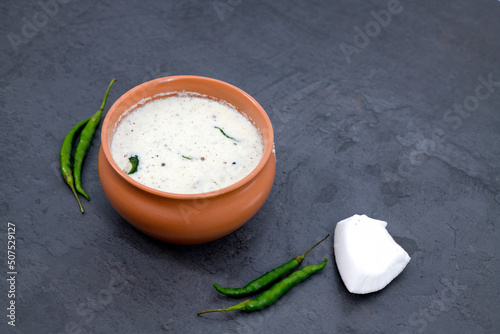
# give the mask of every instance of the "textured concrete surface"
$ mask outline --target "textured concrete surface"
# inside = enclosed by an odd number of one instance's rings
[[[491,333],[500,332],[499,244],[500,182],[500,6],[499,0],[393,1],[257,1],[243,0],[185,1],[1,1],[0,5],[0,70],[1,240],[0,333]],[[109,205],[100,186],[96,167],[99,139],[98,133],[84,165],[83,181],[92,201],[83,203],[87,212],[83,216],[59,172],[58,154],[62,140],[72,125],[96,112],[110,78],[119,79],[111,91],[108,106],[129,89],[149,79],[175,74],[193,74],[217,78],[236,85],[255,97],[269,114],[275,128],[278,163],[275,184],[266,204],[243,228],[220,240],[200,246],[183,247],[157,242],[133,229]],[[313,242],[334,231],[335,223],[358,212],[389,222],[388,230],[413,258],[403,273],[384,290],[364,297],[347,293],[334,263],[332,237],[307,257],[304,264],[320,262],[325,256],[330,260],[325,270],[296,287],[269,309],[255,313],[225,313],[196,316],[203,309],[233,305],[236,301],[219,296],[211,286],[212,281],[225,285],[240,285],[306,250]],[[16,225],[15,298],[8,297],[7,239],[9,222]],[[7,317],[10,300],[15,300],[16,327],[9,326]]]

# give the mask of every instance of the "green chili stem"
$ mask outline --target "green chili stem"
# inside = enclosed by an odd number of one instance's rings
[[[216,309],[199,312],[198,315],[211,312],[221,312],[226,311],[241,310],[249,312],[263,309],[273,304],[282,296],[293,287],[299,284],[313,274],[321,270],[326,266],[327,258],[319,265],[309,265],[291,274],[287,277],[277,283],[267,290],[262,293],[254,299],[250,300],[246,300],[235,305],[227,308]]]
[[[298,263],[300,266],[300,264],[304,259],[306,255],[310,252],[317,246],[329,237],[329,233],[328,235],[318,242],[303,254],[294,258]]]
[[[218,312],[228,311],[239,310],[245,310],[245,309],[251,301],[252,300],[245,300],[233,306],[227,308],[215,309],[198,312],[197,315],[200,315],[205,313]]]
[[[230,297],[240,297],[248,295],[256,292],[260,290],[266,286],[277,280],[286,273],[299,266],[307,254],[313,250],[317,246],[322,242],[329,237],[329,233],[327,236],[317,243],[307,251],[303,254],[296,257],[284,264],[270,271],[249,283],[241,288],[224,288],[220,286],[214,282],[213,285],[216,290],[221,293]]]
[[[75,187],[77,191],[81,194],[88,200],[90,200],[89,196],[86,193],[83,189],[81,183],[81,171],[84,160],[87,152],[90,147],[94,134],[100,122],[101,118],[107,99],[110,89],[116,79],[113,79],[109,84],[102,103],[100,108],[89,120],[85,127],[81,132],[79,141],[75,152],[74,161],[74,169],[73,173],[75,182]]]

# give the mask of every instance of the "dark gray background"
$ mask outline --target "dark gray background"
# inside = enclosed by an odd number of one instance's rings
[[[243,0],[193,1],[59,1],[5,1],[0,3],[1,215],[1,276],[7,278],[7,222],[15,223],[17,243],[16,327],[7,326],[8,284],[0,284],[1,333],[396,333],[492,333],[500,331],[499,307],[500,119],[500,2],[495,0],[402,1],[382,27],[371,13],[386,10],[391,1],[257,1]],[[59,173],[58,153],[65,134],[77,122],[95,113],[111,78],[116,77],[106,109],[126,91],[149,79],[178,74],[202,75],[226,81],[250,93],[267,111],[274,125],[277,156],[277,172],[273,189],[263,208],[241,229],[215,242],[197,246],[175,246],[153,240],[128,225],[106,201],[97,174],[98,133],[84,165],[83,183],[92,200],[83,204],[87,213],[80,214],[75,200]],[[381,292],[363,296],[349,294],[340,279],[334,261],[331,238],[306,258],[304,264],[318,263],[326,256],[330,260],[325,270],[296,287],[269,309],[255,313],[218,313],[197,317],[195,313],[204,309],[229,306],[237,301],[219,296],[211,286],[213,280],[223,285],[240,285],[301,253],[328,233],[333,234],[336,222],[357,213],[388,221],[388,230],[413,258],[402,274]]]

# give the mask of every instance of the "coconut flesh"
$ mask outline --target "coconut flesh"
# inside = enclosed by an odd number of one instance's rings
[[[371,218],[364,215],[355,215],[337,223],[334,236],[334,251],[336,263],[341,277],[349,292],[357,294],[366,294],[381,290],[403,271],[411,258],[404,249],[396,243],[386,229],[387,222]]]

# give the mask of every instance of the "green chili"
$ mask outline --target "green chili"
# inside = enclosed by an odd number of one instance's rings
[[[130,170],[127,174],[129,175],[134,173],[138,170],[137,169],[139,162],[139,160],[137,155],[136,155],[129,158],[129,162],[130,162],[132,166]]]
[[[84,211],[75,189],[73,174],[71,167],[71,153],[73,145],[74,140],[79,131],[86,125],[89,119],[87,119],[82,121],[77,124],[69,131],[64,140],[61,148],[60,155],[60,166],[63,178],[68,185],[71,189],[77,200],[80,207],[82,214]]]
[[[259,310],[274,304],[277,300],[293,287],[306,279],[313,274],[321,270],[326,266],[327,258],[319,265],[310,265],[305,267],[300,270],[294,272],[287,277],[277,283],[267,290],[262,293],[254,299],[250,300],[246,300],[235,305],[227,308],[216,309],[199,312],[198,315],[211,312],[217,312],[238,310],[247,311],[247,312]]]
[[[214,126],[214,128],[219,129],[222,134],[226,137],[230,139],[238,142],[238,140],[234,138],[227,135],[220,127]]]
[[[311,251],[318,245],[330,236],[328,235],[317,243],[306,252],[303,254],[296,257],[284,264],[270,271],[241,288],[223,288],[214,282],[213,285],[217,291],[228,296],[233,297],[240,297],[248,295],[256,292],[268,285],[277,280],[283,275],[293,269],[299,266],[307,254]]]
[[[83,189],[81,183],[81,172],[83,161],[88,150],[91,144],[94,134],[101,120],[102,112],[104,109],[110,89],[112,85],[117,79],[113,79],[110,83],[104,97],[102,104],[100,108],[89,120],[80,134],[80,138],[75,152],[74,159],[74,169],[73,173],[75,182],[75,187],[77,191],[81,194],[88,200],[90,200],[89,196],[86,193]]]

